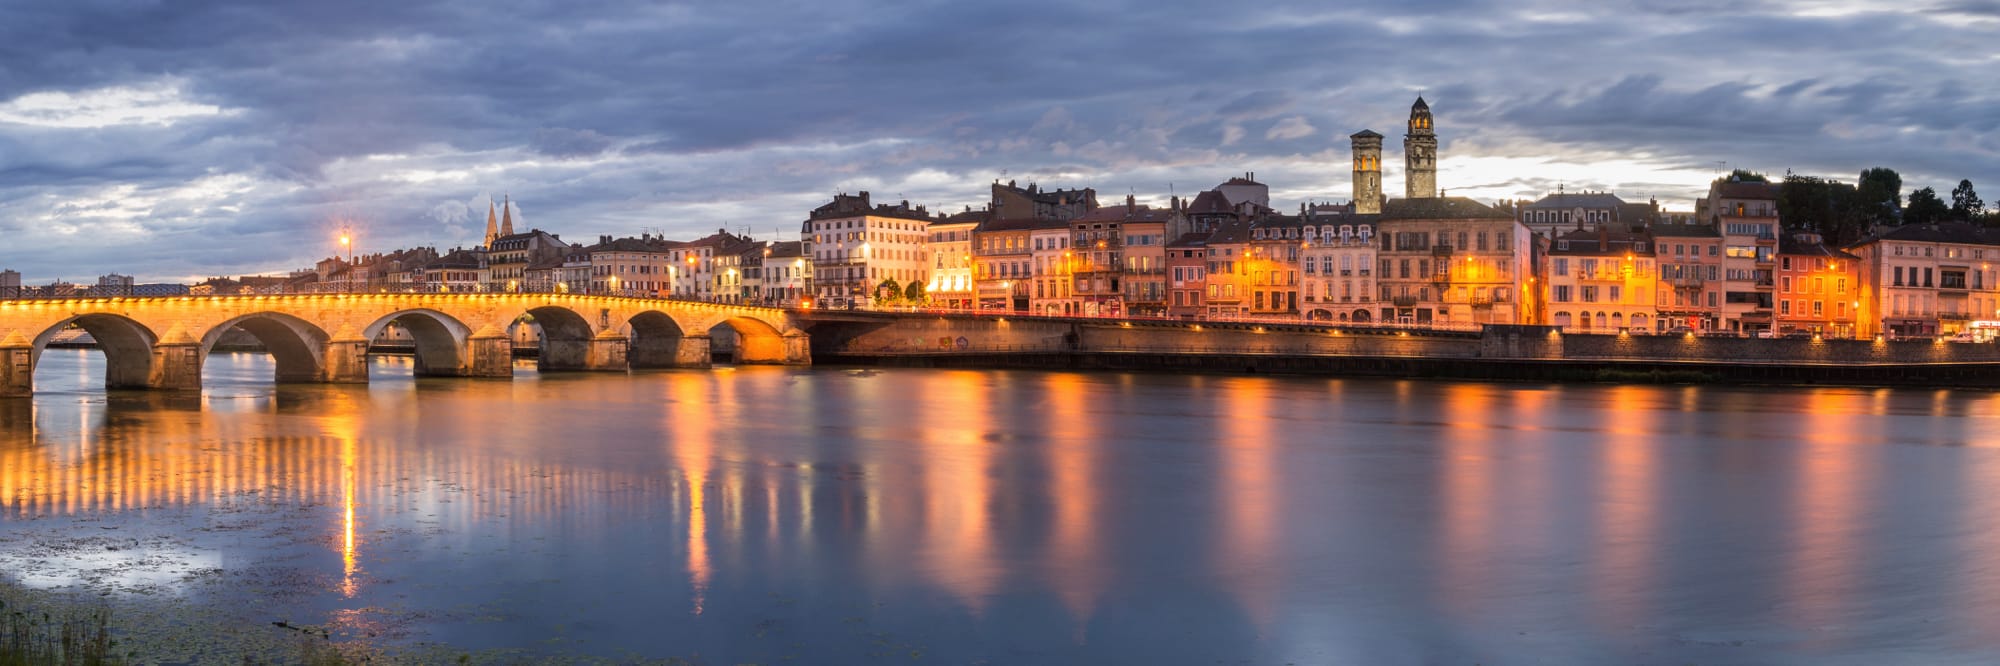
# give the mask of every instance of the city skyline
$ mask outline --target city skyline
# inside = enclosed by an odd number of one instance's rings
[[[1347,200],[1347,134],[1367,128],[1398,138],[1408,104],[1421,92],[1438,112],[1440,189],[1485,200],[1536,197],[1553,189],[1604,190],[1685,210],[1710,179],[1730,168],[1842,178],[1876,165],[1900,170],[1907,189],[1986,182],[2000,162],[1994,95],[1958,77],[2000,57],[1990,40],[2000,9],[1986,4],[1799,3],[1766,12],[1723,4],[1692,10],[1639,2],[1581,9],[1433,3],[1324,10],[1304,4],[1259,6],[1218,21],[1207,4],[1018,8],[930,6],[883,14],[835,3],[797,9],[623,5],[573,17],[554,4],[488,12],[475,5],[114,9],[64,6],[25,11],[0,32],[16,47],[0,85],[0,227],[13,241],[1,264],[34,281],[84,280],[109,271],[162,280],[286,270],[341,251],[334,229],[353,228],[358,251],[478,244],[488,199],[512,195],[517,223],[579,238],[653,230],[688,237],[718,228],[791,238],[811,208],[839,190],[952,210],[982,202],[993,178],[1076,188],[1158,204],[1250,170],[1271,186],[1273,202]],[[1391,148],[1383,191],[1402,191],[1401,149]]]

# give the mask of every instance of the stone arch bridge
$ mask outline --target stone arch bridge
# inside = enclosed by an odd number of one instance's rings
[[[323,294],[207,297],[136,297],[0,301],[0,397],[31,396],[33,370],[48,342],[73,325],[89,332],[106,357],[106,388],[198,390],[207,353],[230,329],[242,329],[259,340],[273,355],[279,382],[365,383],[368,378],[367,354],[370,343],[393,324],[414,340],[417,374],[430,376],[509,377],[513,371],[509,328],[518,324],[540,328],[542,370],[622,371],[631,368],[707,367],[710,362],[710,330],[724,325],[738,333],[737,363],[810,365],[810,343],[794,314],[782,309],[666,300],[567,294]]]

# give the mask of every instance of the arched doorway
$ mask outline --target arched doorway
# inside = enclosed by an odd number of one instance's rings
[[[226,321],[210,329],[202,336],[200,356],[204,359],[217,352],[219,347],[230,352],[261,347],[270,355],[275,365],[274,380],[279,383],[315,382],[325,379],[324,353],[329,336],[319,328],[294,316],[272,312],[249,314]]]
[[[371,347],[387,341],[385,334],[393,328],[396,335],[406,338],[414,360],[415,374],[422,376],[454,376],[466,374],[465,344],[471,332],[463,323],[445,314],[430,310],[407,310],[384,316],[363,330],[362,337],[370,341]],[[390,347],[402,345],[384,345]]]
[[[1354,311],[1350,319],[1352,322],[1363,323],[1371,322],[1371,317],[1370,312],[1364,309]]]
[[[103,386],[108,390],[146,388],[150,386],[153,372],[153,347],[158,338],[153,331],[133,320],[121,316],[108,314],[88,314],[65,320],[44,331],[33,340],[30,363],[39,370],[44,350],[67,331],[78,330],[89,336],[103,357],[105,372]]]

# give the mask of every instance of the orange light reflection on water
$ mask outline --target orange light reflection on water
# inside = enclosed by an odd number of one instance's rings
[[[1444,414],[1438,445],[1441,540],[1435,557],[1439,571],[1435,592],[1444,604],[1462,614],[1477,614],[1495,610],[1488,605],[1496,574],[1492,560],[1496,536],[1494,530],[1496,457],[1497,451],[1484,424],[1499,417],[1492,405],[1492,387],[1469,384],[1447,385],[1439,402]],[[1544,417],[1537,415],[1539,392],[1522,391],[1513,393],[1519,402],[1514,423],[1540,423]],[[1408,390],[1398,392],[1399,403],[1407,404],[1417,398]],[[1412,383],[1400,381],[1399,388]]]
[[[1618,385],[1609,389],[1609,409],[1602,410],[1598,430],[1612,434],[1599,440],[1592,453],[1596,460],[1597,496],[1595,533],[1592,540],[1599,550],[1590,557],[1590,595],[1603,629],[1638,636],[1651,614],[1652,591],[1659,574],[1659,515],[1658,444],[1652,437],[1663,425],[1664,416],[1654,403],[1667,397],[1658,388]]]
[[[1262,634],[1269,631],[1276,617],[1280,585],[1284,575],[1276,555],[1281,518],[1275,464],[1276,445],[1269,416],[1273,408],[1269,380],[1234,377],[1221,383],[1221,436],[1216,443],[1221,464],[1218,493],[1226,521],[1216,555],[1217,566],[1231,593]]]
[[[1872,500],[1874,466],[1870,446],[1855,443],[1872,438],[1870,433],[1859,432],[1864,420],[1856,417],[1868,410],[1862,396],[1846,390],[1816,390],[1806,395],[1810,417],[1794,419],[1803,430],[1796,458],[1786,466],[1795,476],[1790,504],[1795,516],[1786,522],[1794,532],[1785,552],[1789,555],[1781,582],[1791,622],[1814,637],[1807,645],[1824,648],[1845,633],[1824,630],[1844,624],[1843,615],[1856,607],[1858,577],[1864,547],[1859,536]]]
[[[687,516],[687,568],[692,590],[692,614],[701,615],[705,609],[706,593],[712,575],[708,539],[708,486],[714,452],[712,439],[715,434],[708,389],[712,379],[704,375],[681,373],[671,377],[667,387],[669,400],[665,412],[674,460],[683,474]]]
[[[1098,598],[1107,584],[1108,568],[1102,561],[1099,510],[1102,481],[1097,478],[1098,455],[1094,448],[1102,438],[1092,417],[1085,376],[1068,373],[1046,375],[1049,414],[1053,433],[1047,450],[1054,520],[1048,558],[1052,582],[1080,631],[1085,626]]]
[[[998,426],[992,414],[992,405],[983,385],[990,377],[979,372],[954,373],[940,391],[925,399],[930,408],[924,422],[924,441],[920,443],[924,471],[923,522],[928,554],[923,560],[926,573],[976,615],[981,613],[999,584],[1002,566],[995,555],[991,521],[993,443],[986,438]]]

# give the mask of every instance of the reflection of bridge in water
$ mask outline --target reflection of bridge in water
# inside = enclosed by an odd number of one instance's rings
[[[67,329],[81,328],[93,338],[106,357],[106,388],[200,389],[203,364],[209,352],[229,331],[240,330],[256,338],[274,357],[279,382],[366,383],[369,344],[393,326],[411,338],[419,376],[511,377],[511,326],[532,326],[537,332],[541,369],[550,371],[709,367],[711,331],[729,330],[736,338],[733,360],[738,363],[809,365],[809,340],[792,313],[782,309],[680,301],[566,294],[330,294],[220,297],[104,298],[0,301],[0,398],[31,395],[33,370],[44,349]]]

